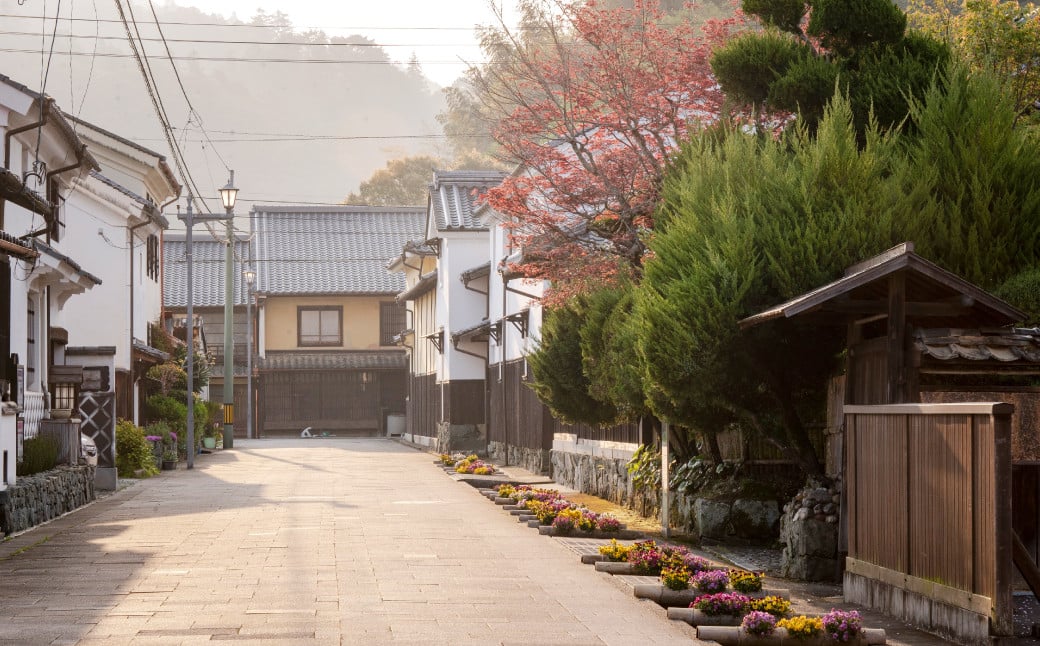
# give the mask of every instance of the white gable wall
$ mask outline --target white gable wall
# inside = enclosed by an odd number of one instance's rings
[[[443,328],[445,333],[443,365],[438,375],[438,381],[446,381],[484,379],[486,362],[482,359],[458,351],[451,342],[452,333],[471,327],[486,317],[486,296],[465,288],[460,277],[462,273],[487,261],[488,231],[467,231],[461,232],[442,233],[441,252],[438,267],[438,286],[437,325]]]

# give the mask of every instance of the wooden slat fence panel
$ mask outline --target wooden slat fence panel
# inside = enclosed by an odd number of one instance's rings
[[[972,590],[972,558],[964,558],[972,553],[972,532],[968,531],[973,525],[972,500],[972,416],[932,415],[909,417],[909,480],[908,484],[910,536],[908,573],[919,578],[942,582],[946,585],[966,590]]]
[[[939,601],[977,610],[980,601],[990,600],[994,634],[1009,634],[1011,611],[1010,579],[1011,491],[1010,405],[1002,404],[952,404],[920,405],[911,404],[891,406],[846,406],[846,485],[850,561],[861,573],[874,566],[906,575],[903,584],[894,584],[891,573],[883,576],[887,583],[920,591],[935,583]]]
[[[979,595],[996,598],[998,577],[997,566],[997,517],[998,504],[1010,504],[1007,500],[998,500],[996,467],[998,460],[994,438],[996,434],[994,418],[990,416],[976,415],[973,419],[974,428],[973,441],[973,462],[974,480],[972,525],[974,529],[972,538],[974,543],[973,558],[974,566],[971,589]]]
[[[850,555],[897,571],[906,571],[908,533],[907,520],[907,453],[906,418],[902,416],[887,417],[871,415],[863,415],[856,418],[856,444],[850,447],[850,454],[856,456],[855,508],[856,524],[855,544],[858,551],[854,556],[850,542]]]

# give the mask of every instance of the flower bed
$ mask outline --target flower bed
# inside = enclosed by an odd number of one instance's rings
[[[493,475],[499,472],[493,464],[482,460],[475,454],[466,455],[459,453],[454,454],[441,454],[436,462],[443,467],[450,473],[454,473],[478,475]]]
[[[738,627],[724,627],[716,625],[698,624],[698,639],[716,641],[722,645],[771,644],[795,643],[809,645],[856,644],[884,644],[886,639],[884,630],[864,629],[859,614],[855,611],[846,611],[833,609],[822,617],[817,617],[802,615],[778,619],[774,613],[758,610],[751,610],[745,614]],[[727,610],[737,602],[728,605],[720,601],[715,607]]]
[[[608,514],[599,514],[567,500],[557,490],[537,488],[526,485],[503,484],[493,491],[494,501],[505,507],[511,507],[510,513],[518,516],[520,521],[539,528],[540,533],[556,536],[609,537],[622,535],[624,527],[616,518]],[[492,498],[492,493],[488,493],[488,497]],[[529,516],[533,516],[533,523]]]

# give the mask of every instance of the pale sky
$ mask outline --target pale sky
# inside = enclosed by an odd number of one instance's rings
[[[279,10],[288,15],[296,28],[318,28],[330,35],[360,34],[386,46],[389,57],[406,64],[414,51],[427,77],[443,86],[448,85],[466,69],[466,63],[480,63],[481,53],[476,41],[474,26],[496,23],[488,0],[368,0],[174,0],[173,4],[195,7],[208,13],[218,13],[228,17],[234,15],[241,20],[248,20],[260,9],[272,14]],[[506,0],[506,16],[515,15],[515,1]]]

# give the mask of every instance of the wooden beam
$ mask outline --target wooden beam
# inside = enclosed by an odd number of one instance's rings
[[[945,317],[962,316],[970,313],[970,307],[960,302],[907,302],[905,306],[906,316],[911,317]],[[888,313],[888,302],[884,300],[876,300],[851,299],[847,300],[836,300],[823,306],[823,310],[841,313],[881,318]]]
[[[1033,560],[1018,534],[1012,531],[1014,564],[1022,575],[1025,581],[1036,598],[1040,601],[1040,569]]]
[[[906,335],[906,275],[904,271],[899,271],[888,276],[888,297],[887,374],[887,393],[886,404],[903,403],[909,401],[905,391]]]

